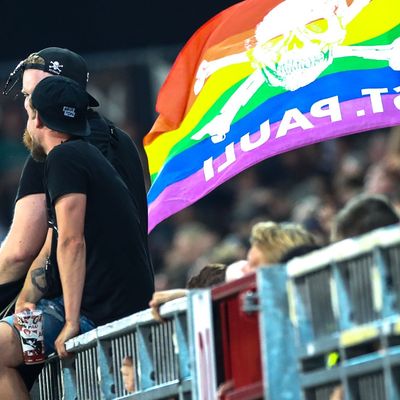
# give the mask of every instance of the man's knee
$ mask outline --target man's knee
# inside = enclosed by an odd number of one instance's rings
[[[0,368],[5,368],[16,367],[21,364],[23,361],[21,343],[18,334],[13,327],[11,327],[8,323],[0,322],[0,355],[1,353],[0,362]]]

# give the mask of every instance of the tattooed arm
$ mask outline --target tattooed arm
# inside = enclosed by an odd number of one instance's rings
[[[15,308],[15,312],[20,312],[26,309],[34,309],[36,304],[43,296],[47,290],[47,285],[45,272],[46,262],[50,252],[52,230],[49,228],[47,235],[45,244],[37,257],[32,264],[29,270],[22,290],[17,300]]]

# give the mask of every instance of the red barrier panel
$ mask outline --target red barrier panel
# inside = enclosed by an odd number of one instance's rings
[[[227,400],[244,400],[263,399],[263,393],[258,313],[244,311],[245,300],[248,294],[256,292],[256,275],[252,274],[239,280],[215,287],[212,292],[214,315],[215,338],[217,353],[218,382],[222,382],[224,395],[220,398]]]

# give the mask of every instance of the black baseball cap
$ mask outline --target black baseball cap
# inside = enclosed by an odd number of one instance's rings
[[[86,136],[90,135],[90,127],[87,118],[87,111],[89,103],[89,96],[85,90],[75,81],[69,78],[63,76],[57,77],[53,76],[49,76],[40,81],[35,88],[31,97],[32,105],[37,111],[44,124],[49,128],[56,131],[66,133],[75,136]]]
[[[28,69],[36,69],[44,71],[54,75],[58,75],[67,77],[77,82],[80,86],[86,90],[89,75],[86,62],[80,55],[66,48],[52,47],[48,47],[36,53],[32,53],[30,57],[20,62],[10,75],[3,93],[8,94],[19,80],[20,80],[24,71]],[[36,55],[42,58],[45,62],[28,62],[28,60],[32,55]],[[94,107],[100,106],[99,104],[93,96],[89,95],[89,106]],[[14,77],[15,82],[12,81]]]

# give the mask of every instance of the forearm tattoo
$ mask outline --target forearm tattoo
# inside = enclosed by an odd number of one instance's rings
[[[33,285],[34,286],[42,293],[46,293],[48,288],[47,287],[47,283],[45,270],[44,266],[40,268],[34,269],[31,273],[31,281]]]

